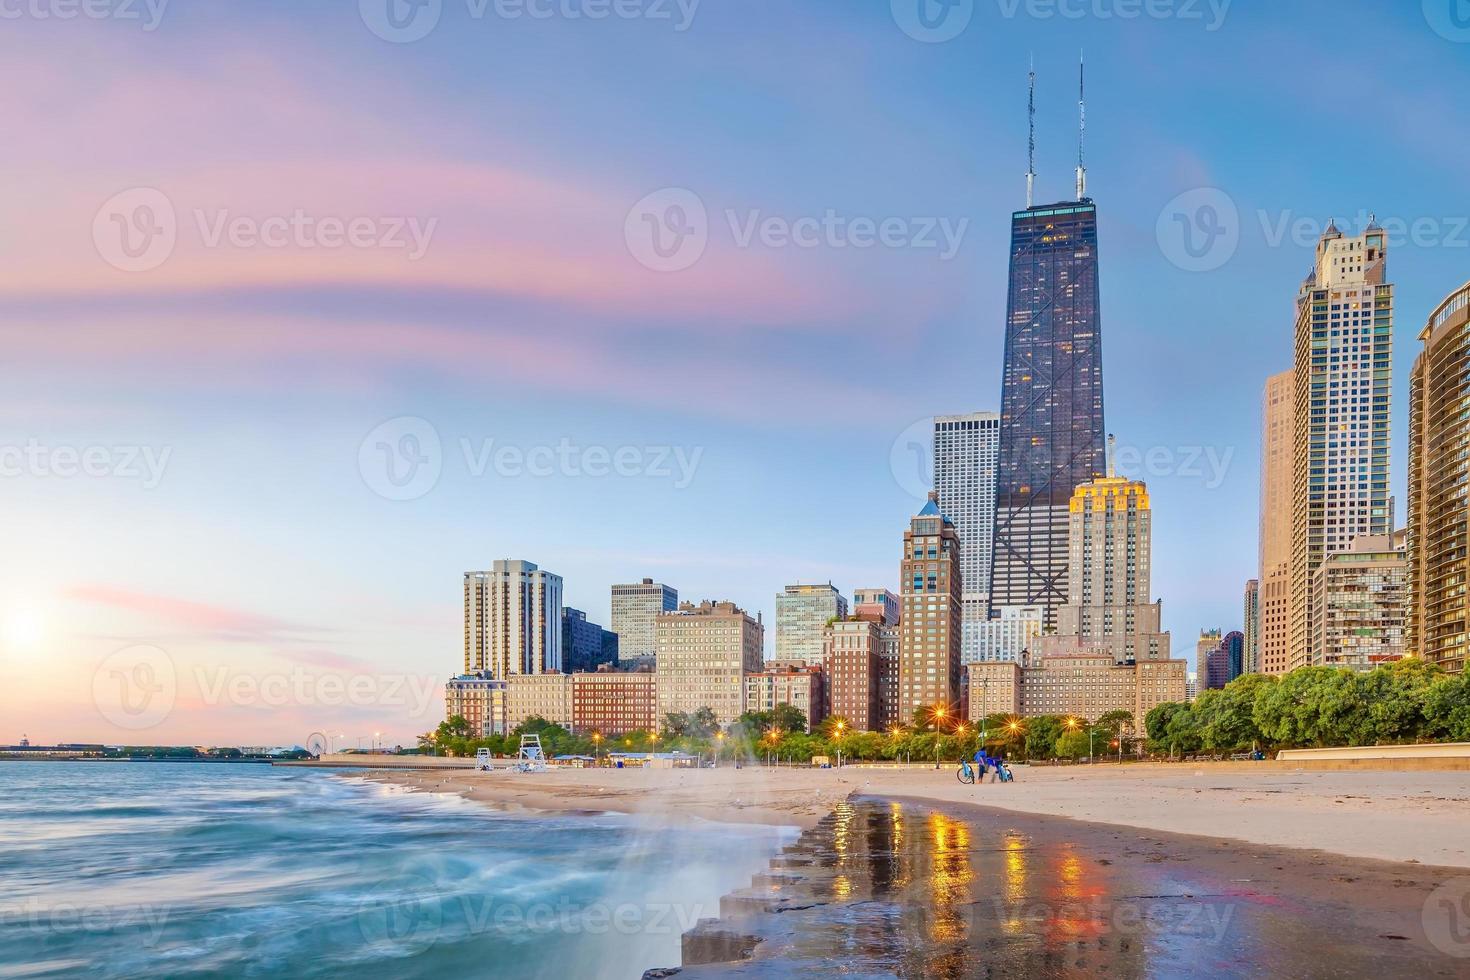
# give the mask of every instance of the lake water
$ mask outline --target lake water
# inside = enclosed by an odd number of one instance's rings
[[[679,965],[680,934],[699,918],[717,915],[719,895],[745,885],[795,831],[709,824],[677,828],[623,816],[509,816],[453,797],[408,793],[311,769],[243,765],[0,761],[0,977],[447,977],[638,977],[646,967]]]

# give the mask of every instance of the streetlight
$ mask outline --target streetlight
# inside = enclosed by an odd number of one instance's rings
[[[723,743],[726,737],[726,733],[722,731],[716,733],[716,740],[715,763],[717,768],[719,764],[720,754]]]
[[[933,711],[935,722],[935,730],[936,734],[935,745],[935,768],[937,771],[940,767],[940,742],[939,737],[942,732],[942,723],[946,713],[946,708],[941,705],[936,705]]]
[[[841,737],[846,723],[840,720],[835,723],[835,732],[837,739],[837,766],[840,770],[842,766],[842,760]]]
[[[381,748],[381,732],[374,732],[374,751],[379,751]]]
[[[600,746],[603,736],[599,732],[594,732],[591,737],[594,743],[594,766],[600,765]]]

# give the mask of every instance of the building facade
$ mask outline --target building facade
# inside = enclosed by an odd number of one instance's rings
[[[810,731],[825,718],[825,704],[824,671],[819,665],[782,669],[769,669],[745,676],[745,712],[771,712],[777,705],[787,704],[801,711],[807,720],[806,731]]]
[[[1220,638],[1219,642],[1205,654],[1205,671],[1203,689],[1212,690],[1220,690],[1243,673],[1244,635],[1241,631],[1233,631]]]
[[[491,678],[488,674],[458,676],[448,681],[445,686],[446,718],[465,717],[475,738],[482,738],[502,734],[508,730],[507,723],[506,681]]]
[[[1403,551],[1395,547],[1391,536],[1358,536],[1349,550],[1329,555],[1314,573],[1313,664],[1364,670],[1402,658],[1407,650],[1405,634],[1409,611],[1407,561]]]
[[[573,726],[572,701],[572,674],[550,673],[512,675],[506,679],[507,722],[512,730],[531,718],[537,717],[570,730]]]
[[[1394,291],[1386,276],[1386,235],[1375,225],[1357,237],[1345,235],[1331,224],[1318,242],[1315,267],[1300,289],[1295,335],[1295,401],[1289,669],[1314,663],[1312,585],[1315,571],[1329,555],[1348,550],[1355,536],[1392,534],[1389,482],[1391,364]]]
[[[1259,556],[1260,601],[1258,672],[1279,676],[1289,670],[1290,656],[1292,522],[1295,438],[1295,371],[1287,371],[1268,377],[1262,399]]]
[[[1244,673],[1259,673],[1259,621],[1260,613],[1259,596],[1260,582],[1256,579],[1250,579],[1246,584],[1243,600],[1244,629],[1243,634],[1243,661],[1242,668]]]
[[[1005,661],[1019,663],[1041,633],[1045,609],[1039,606],[1023,607],[1006,607],[993,611],[996,616],[982,625],[979,638],[979,648],[974,657],[963,662],[967,663]]]
[[[1209,656],[1218,649],[1222,638],[1222,631],[1218,629],[1207,629],[1201,631],[1196,647],[1196,654],[1195,671],[1197,687],[1200,691],[1210,689],[1209,678]]]
[[[940,510],[954,522],[961,544],[962,610],[961,657],[970,660],[979,658],[982,625],[988,620],[1000,416],[992,411],[939,417],[934,418],[934,481]]]
[[[488,673],[491,677],[503,680],[515,675],[554,672],[562,670],[562,602],[563,586],[561,577],[524,560],[495,561],[491,570],[468,572],[464,575],[465,674]]]
[[[887,589],[866,588],[855,590],[852,611],[853,615],[871,619],[883,625],[897,625],[900,620],[900,606],[899,597]]]
[[[1054,625],[1057,611],[1067,600],[1068,522],[1070,501],[1076,488],[1104,472],[1103,380],[1096,207],[1090,199],[1028,209],[1013,213],[1003,374],[990,607],[1042,606],[1047,628]]]
[[[612,737],[636,731],[658,731],[656,679],[652,672],[604,670],[573,674],[571,682],[571,703],[573,730],[581,734],[599,734]]]
[[[655,619],[662,614],[678,608],[678,594],[676,589],[645,577],[639,584],[616,584],[611,587],[611,631],[618,635],[619,662],[652,664],[652,659],[655,655]]]
[[[934,493],[904,533],[904,555],[901,564],[901,606],[898,715],[901,724],[911,723],[917,711],[959,711],[961,619],[961,545],[955,526],[940,510]]]
[[[563,607],[562,634],[563,666],[568,672],[593,671],[603,664],[616,664],[617,638],[615,634],[588,620],[585,612],[571,607]]]
[[[1079,654],[1039,658],[1029,667],[1014,663],[969,664],[970,717],[977,719],[996,714],[1019,714],[1025,717],[1047,715],[1071,717],[1093,723],[1110,711],[1123,710],[1133,714],[1135,731],[1143,732],[1147,713],[1159,704],[1186,700],[1187,664],[1182,659],[1119,664],[1108,655]]]
[[[1057,634],[1036,638],[1033,651],[1044,657],[1063,653],[1063,647],[1077,647],[1079,639],[1094,652],[1107,651],[1118,662],[1170,659],[1170,636],[1161,630],[1161,603],[1149,601],[1151,586],[1151,506],[1146,484],[1109,475],[1078,486],[1069,505],[1069,558],[1067,603],[1059,609]]]
[[[660,724],[668,713],[691,713],[708,706],[722,725],[733,723],[744,711],[744,675],[762,670],[764,635],[763,624],[732,603],[704,601],[697,606],[685,601],[677,610],[659,615],[655,622],[655,646],[658,717]]]
[[[883,678],[882,624],[872,619],[854,617],[846,620],[835,622],[825,631],[823,664],[826,676],[827,714],[844,720],[856,731],[878,731],[884,727],[881,686]]]
[[[834,586],[829,583],[814,585],[788,585],[776,597],[776,614],[775,661],[818,663],[823,655],[823,636],[827,623],[835,618],[844,618],[849,614],[847,601]]]
[[[1470,483],[1470,415],[1462,408],[1470,398],[1470,379],[1464,368],[1470,361],[1470,286],[1469,282],[1446,298],[1430,317],[1419,337],[1424,347],[1414,362],[1410,386],[1410,411],[1407,556],[1410,600],[1406,643],[1410,652],[1455,674],[1464,671],[1470,638],[1466,601],[1470,578],[1470,520],[1464,494]]]

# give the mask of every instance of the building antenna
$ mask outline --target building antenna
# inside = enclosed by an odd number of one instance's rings
[[[1035,87],[1034,54],[1032,54],[1029,76],[1028,115],[1028,155],[1027,194],[1026,203],[1028,209],[1034,206],[1035,164]]]
[[[1079,201],[1086,199],[1086,170],[1084,160],[1086,120],[1085,105],[1085,63],[1082,54],[1079,50],[1079,147],[1078,164],[1076,174],[1076,194]]]

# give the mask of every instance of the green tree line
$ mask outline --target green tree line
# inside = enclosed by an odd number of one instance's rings
[[[1279,678],[1256,674],[1239,677],[1223,689],[1202,692],[1193,704],[1165,703],[1149,711],[1146,721],[1149,750],[1160,754],[1219,753],[1272,749],[1420,743],[1438,741],[1470,741],[1470,674],[1445,674],[1440,668],[1417,658],[1407,658],[1363,672],[1325,666],[1300,668]]]

